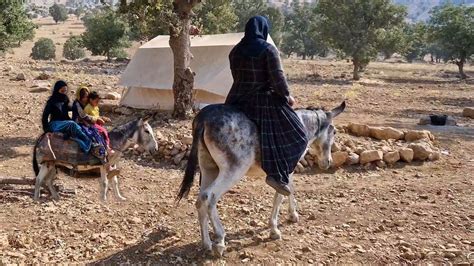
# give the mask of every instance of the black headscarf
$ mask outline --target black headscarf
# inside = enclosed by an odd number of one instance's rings
[[[242,55],[246,57],[258,57],[270,44],[266,41],[268,36],[269,28],[269,22],[266,17],[260,16],[255,16],[250,18],[246,25],[245,30],[245,35],[244,37],[237,46],[237,52]]]
[[[67,104],[69,103],[69,99],[67,95],[60,93],[59,90],[64,87],[68,85],[67,84],[65,81],[61,80],[60,80],[56,82],[53,88],[53,92],[48,101],[53,102],[63,102]]]

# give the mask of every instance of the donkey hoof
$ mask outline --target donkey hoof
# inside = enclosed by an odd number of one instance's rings
[[[272,229],[270,233],[270,238],[273,240],[281,240],[281,231],[278,229]]]
[[[225,249],[225,246],[221,244],[216,244],[212,246],[214,247],[213,248],[214,252],[218,257],[222,257]]]
[[[128,198],[121,196],[116,197],[118,198],[118,200],[122,201],[126,201],[127,199]]]
[[[290,222],[294,223],[298,223],[299,221],[299,215],[296,213],[292,213],[294,214],[290,214],[289,219]]]
[[[211,243],[207,244],[208,243],[203,243],[202,247],[205,253],[206,252],[212,253],[212,245]]]

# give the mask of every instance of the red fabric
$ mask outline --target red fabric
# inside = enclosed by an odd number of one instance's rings
[[[107,130],[106,128],[98,124],[96,124],[94,125],[97,130],[98,130],[99,134],[101,134],[104,138],[106,142],[108,147],[110,148],[110,141]]]

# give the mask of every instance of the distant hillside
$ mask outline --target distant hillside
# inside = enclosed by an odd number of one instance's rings
[[[425,21],[429,19],[429,13],[432,8],[443,4],[448,2],[448,0],[393,0],[394,3],[402,5],[407,6],[408,10],[408,18],[413,21]],[[449,0],[452,4],[459,4],[474,5],[474,0]]]

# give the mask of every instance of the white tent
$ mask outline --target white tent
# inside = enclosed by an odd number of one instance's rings
[[[173,59],[172,52],[169,46],[169,36],[158,36],[139,48],[125,70],[119,82],[120,85],[128,87],[121,101],[121,105],[143,109],[150,109],[173,110],[173,94],[172,90],[173,78]],[[196,73],[193,94],[195,104],[201,106],[207,104],[224,102],[233,82],[229,65],[228,55],[233,47],[242,39],[244,33],[229,33],[231,34],[205,35],[191,37],[191,51],[194,56],[191,65],[192,70]],[[270,36],[268,41],[273,44]]]

